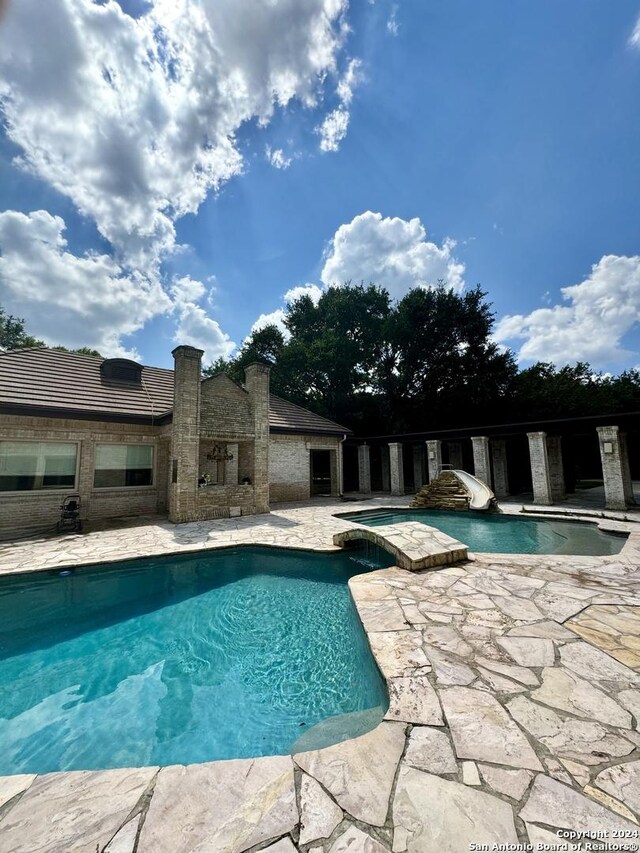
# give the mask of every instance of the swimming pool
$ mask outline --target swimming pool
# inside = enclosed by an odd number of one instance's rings
[[[346,585],[349,577],[375,567],[355,555],[311,553],[252,547],[132,561],[79,570],[0,579],[0,775],[132,766],[181,764],[286,753],[300,737],[322,746],[373,728],[384,718],[388,696]],[[375,565],[390,565],[393,559],[374,555]]]
[[[336,517],[354,521],[363,525],[373,527],[410,521],[417,521],[436,528],[467,545],[471,551],[483,553],[563,554],[570,555],[611,555],[619,553],[625,543],[627,535],[603,532],[591,523],[535,519],[505,514],[482,513],[473,511],[455,512],[442,510],[394,509],[378,509],[369,511],[341,514]]]

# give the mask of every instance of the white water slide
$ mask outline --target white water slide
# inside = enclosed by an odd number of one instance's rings
[[[452,470],[471,495],[471,499],[469,508],[475,510],[485,510],[489,508],[491,504],[495,499],[495,495],[485,483],[474,476],[462,470]]]

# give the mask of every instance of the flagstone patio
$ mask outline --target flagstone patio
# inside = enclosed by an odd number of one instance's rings
[[[349,585],[377,661],[389,687],[390,705],[385,721],[365,735],[328,748],[284,756],[180,766],[0,777],[0,853],[96,853],[240,853],[266,850],[272,853],[467,853],[475,844],[564,843],[569,833],[594,834],[609,844],[640,844],[640,677],[633,657],[640,603],[640,533],[629,523],[630,536],[622,552],[614,557],[480,555],[446,568],[413,572],[395,567],[353,577]],[[268,516],[175,526],[164,522],[55,540],[20,544],[0,549],[0,571],[7,573],[247,542],[333,550],[333,536],[355,526],[331,515],[345,507],[328,503],[282,508]]]

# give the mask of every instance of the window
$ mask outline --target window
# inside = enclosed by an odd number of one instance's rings
[[[76,477],[77,443],[53,443],[22,441],[0,441],[0,491],[22,491],[52,489],[74,489]]]
[[[96,449],[94,479],[94,488],[136,487],[153,485],[153,446],[147,445],[97,444]]]

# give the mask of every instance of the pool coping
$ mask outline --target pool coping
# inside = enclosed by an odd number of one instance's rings
[[[54,569],[81,568],[116,562],[159,557],[175,554],[217,550],[251,544],[269,548],[284,548],[312,552],[329,552],[341,549],[333,541],[333,537],[310,546],[300,543],[290,544],[285,541],[270,541],[259,538],[249,541],[180,545],[172,548],[169,541],[157,546],[162,550],[150,550],[145,546],[136,551],[94,557],[90,552],[82,556],[74,555],[65,560],[13,566],[6,556],[13,551],[47,551],[47,546],[62,543],[78,546],[83,551],[83,543],[91,537],[117,535],[139,529],[135,527],[127,527],[83,533],[71,533],[52,539],[40,539],[5,543],[0,546],[0,576],[26,574]],[[624,554],[631,544],[632,533],[640,535],[640,512],[637,521],[623,521],[605,514],[600,517],[582,516],[579,509],[563,512],[558,508],[552,507],[547,510],[538,511],[538,520],[552,520],[594,525],[603,532],[627,535],[627,540],[618,554],[610,555],[556,555],[536,554],[526,555],[532,557],[563,556],[592,556],[596,559],[614,559]],[[404,499],[393,498],[389,499],[363,500],[364,509],[355,511],[363,513],[371,510],[372,503],[378,509],[409,510],[408,497]],[[213,522],[193,522],[176,526],[165,519],[156,526],[166,530],[177,528],[211,528],[212,532],[219,530],[221,523],[228,522],[238,523],[238,519],[219,519]],[[537,514],[523,505],[506,503],[500,505],[500,514],[523,515],[533,521]],[[361,530],[375,529],[360,524],[354,519],[346,519],[344,515],[354,511],[328,512],[329,517],[345,524],[345,528],[334,533],[344,533],[354,525]],[[318,503],[309,502],[304,504],[284,504],[263,516],[251,516],[242,518],[266,518],[310,505],[317,509]],[[490,558],[517,557],[522,555],[470,551],[464,542],[458,544],[467,550],[467,558],[472,560],[479,556]],[[146,525],[139,530],[145,530],[150,525]],[[332,508],[341,507],[336,503]],[[437,528],[427,528],[440,532]]]
[[[634,572],[640,569],[640,531],[630,530],[627,542],[619,554],[599,557],[574,557],[567,555],[470,554],[468,560],[458,566],[448,567],[435,571],[421,571],[410,575],[401,568],[384,569],[355,576],[349,582],[349,588],[375,659],[385,681],[390,699],[390,706],[384,721],[365,735],[321,749],[289,757],[282,756],[219,761],[195,765],[172,765],[161,768],[125,768],[121,771],[73,771],[25,777],[25,789],[2,801],[2,789],[19,777],[0,777],[0,829],[6,828],[5,818],[12,814],[14,819],[22,813],[31,799],[35,799],[34,781],[39,780],[37,788],[40,796],[23,820],[21,831],[47,819],[53,807],[59,810],[60,804],[49,789],[59,787],[73,789],[79,810],[76,818],[80,824],[86,819],[81,810],[92,813],[85,800],[100,783],[99,776],[109,785],[120,774],[121,778],[137,781],[136,793],[142,789],[133,807],[124,816],[121,809],[116,815],[109,813],[115,830],[99,849],[109,851],[117,844],[125,844],[127,833],[133,840],[127,851],[142,853],[193,849],[176,846],[174,837],[170,847],[149,846],[142,832],[151,802],[158,795],[160,774],[169,770],[161,779],[177,776],[183,786],[192,773],[201,780],[208,774],[217,777],[219,769],[231,772],[230,764],[241,766],[245,772],[265,773],[271,787],[279,780],[283,792],[278,801],[282,811],[278,831],[247,846],[243,846],[252,836],[216,849],[216,853],[224,851],[269,850],[273,847],[274,853],[299,850],[310,851],[315,848],[322,853],[348,833],[358,832],[380,844],[391,844],[391,836],[395,831],[392,809],[401,773],[409,774],[411,767],[404,761],[413,726],[434,726],[440,731],[451,733],[444,723],[439,702],[433,703],[433,662],[427,657],[416,656],[410,649],[398,652],[397,643],[414,634],[423,621],[414,622],[408,617],[401,599],[393,601],[395,585],[421,587],[433,575],[460,577],[478,571],[496,571],[485,567],[515,564],[514,571],[520,569],[535,574],[537,566],[553,572],[548,565],[565,573],[571,570],[597,573],[598,567],[616,569],[619,564],[630,565]],[[382,784],[383,794],[388,789],[384,821],[363,819],[367,813],[362,795],[359,804],[351,801],[345,792],[338,794],[327,783],[325,764],[337,761],[340,755],[349,755],[365,749],[366,756],[377,749],[382,749],[382,758],[392,770],[386,775],[393,777]],[[299,838],[302,804],[300,785],[301,773],[303,778],[315,780],[332,803],[342,809],[343,817],[327,838],[301,843]],[[77,563],[57,564],[55,570],[77,565],[89,568],[112,562],[226,549],[248,545],[316,552],[330,552],[340,550],[334,544],[327,547],[305,547],[254,540],[250,542],[227,543],[203,547],[183,547],[168,554],[166,550],[156,554],[145,553],[137,556],[105,559]],[[170,833],[171,821],[167,815],[156,810],[152,818]],[[464,785],[465,766],[471,763],[458,756],[457,785]],[[495,799],[495,790],[485,782],[478,785],[467,782],[472,788]],[[25,571],[0,572],[4,574],[21,575],[34,571],[50,571],[53,566],[39,566]],[[292,801],[298,811],[295,826],[289,826],[293,810]],[[640,607],[640,599],[631,594],[622,597]],[[402,509],[407,506],[394,501],[384,507]],[[360,774],[366,773],[357,756],[353,759]],[[64,808],[74,810],[73,801],[69,795]],[[0,832],[0,853],[7,851]],[[546,771],[540,766],[546,778],[554,778],[547,766]],[[379,794],[368,792],[374,801],[381,801]],[[270,775],[273,767],[281,768],[275,774],[275,782]],[[243,824],[244,817],[236,815],[237,825]],[[407,658],[398,666],[398,654]],[[301,755],[312,756],[314,760],[300,759]],[[324,801],[324,811],[330,810],[328,803]],[[617,591],[611,598],[622,598]],[[306,770],[302,767],[297,759],[303,760]],[[498,801],[504,803],[504,797],[499,794]],[[412,619],[420,618],[413,611]],[[557,520],[567,520],[566,514]],[[344,802],[351,802],[348,810]],[[248,799],[257,808],[255,800]],[[446,777],[451,784],[454,778]]]

